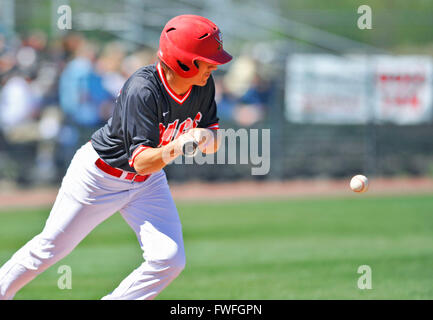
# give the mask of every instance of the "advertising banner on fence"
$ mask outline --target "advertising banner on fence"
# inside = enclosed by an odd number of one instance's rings
[[[432,77],[432,58],[421,56],[374,56],[375,72],[375,120],[380,123],[389,122],[400,124],[413,124],[430,121],[432,109],[432,92],[433,88]]]
[[[297,54],[290,56],[287,63],[286,96],[286,116],[289,121],[296,122],[321,123],[353,123],[366,123],[369,114],[368,110],[366,78],[367,73],[365,57],[360,56],[351,58],[332,55],[314,54]]]
[[[288,58],[286,81],[286,115],[288,120],[293,122],[335,124],[361,124],[370,121],[378,123],[415,124],[431,121],[433,104],[433,82],[432,78],[433,68],[432,58],[425,56],[402,56],[380,55],[342,57],[333,55],[313,54],[296,54]]]

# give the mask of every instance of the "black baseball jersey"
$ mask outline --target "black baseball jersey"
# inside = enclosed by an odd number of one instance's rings
[[[111,166],[135,173],[134,162],[138,154],[149,147],[156,148],[167,144],[171,141],[190,129],[197,127],[201,128],[218,129],[217,110],[215,100],[215,88],[213,78],[209,77],[206,85],[202,87],[198,86],[193,86],[182,96],[177,95],[169,86],[159,62],[154,64],[144,67],[135,72],[126,82],[117,97],[113,114],[105,126],[96,131],[92,136],[91,141],[94,148],[101,158]]]

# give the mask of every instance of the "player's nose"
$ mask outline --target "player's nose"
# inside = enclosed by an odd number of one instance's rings
[[[218,66],[216,65],[210,64],[208,67],[208,68],[210,72],[214,71],[218,69]]]

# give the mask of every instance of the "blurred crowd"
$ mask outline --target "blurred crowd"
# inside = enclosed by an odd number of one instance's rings
[[[64,37],[49,41],[43,32],[34,31],[24,36],[6,39],[0,32],[0,179],[12,179],[23,185],[27,184],[57,182],[63,175],[76,149],[90,139],[91,134],[108,120],[113,110],[115,98],[126,79],[139,68],[156,61],[156,55],[153,49],[128,50],[127,44],[116,41],[101,43],[87,38],[81,33],[71,33]],[[221,122],[245,127],[249,127],[265,119],[272,95],[272,81],[257,61],[247,56],[243,56],[234,60],[227,70],[218,72],[214,75],[216,86],[216,99]]]

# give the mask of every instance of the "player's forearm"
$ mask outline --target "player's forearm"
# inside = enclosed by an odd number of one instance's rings
[[[194,140],[195,141],[201,141],[199,144],[199,149],[205,153],[215,153],[219,148],[221,141],[220,137],[215,130],[203,129],[197,129],[192,130],[186,134],[182,135],[168,144],[159,148],[149,148],[140,153],[136,158],[134,164],[134,168],[138,174],[144,175],[156,172],[162,169],[176,158],[182,154],[182,147],[185,142]],[[210,138],[210,142],[206,140]]]
[[[134,167],[137,173],[141,175],[145,175],[157,172],[162,169],[168,164],[180,155],[182,154],[181,148],[179,148],[177,140],[175,140],[164,146],[157,148],[149,148],[139,154],[135,160]]]

